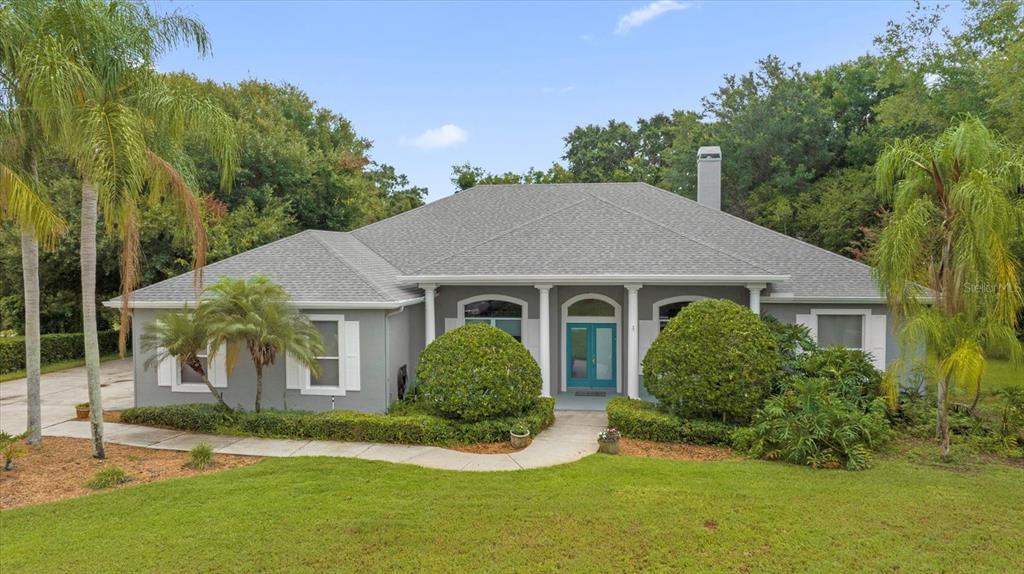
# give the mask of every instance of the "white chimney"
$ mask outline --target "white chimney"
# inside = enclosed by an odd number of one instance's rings
[[[697,153],[697,201],[701,204],[717,210],[721,210],[721,149],[717,146],[702,146]]]

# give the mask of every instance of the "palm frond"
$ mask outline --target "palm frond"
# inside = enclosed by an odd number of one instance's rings
[[[42,246],[53,247],[58,239],[67,229],[66,223],[48,202],[35,193],[15,171],[8,166],[0,163],[0,217],[13,221],[22,228],[29,229]]]

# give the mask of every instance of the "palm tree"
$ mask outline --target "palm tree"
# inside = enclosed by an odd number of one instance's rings
[[[1024,157],[1020,150],[996,138],[978,119],[969,116],[931,142],[922,139],[898,140],[885,150],[876,164],[877,188],[894,204],[891,220],[881,234],[876,249],[875,277],[887,294],[889,304],[902,320],[899,332],[905,356],[911,356],[916,349],[925,348],[925,360],[936,379],[938,416],[936,430],[943,458],[949,455],[948,392],[951,384],[972,388],[980,384],[989,352],[1003,353],[1020,362],[1024,352],[1015,332],[1024,299],[1019,281],[1021,263],[1011,249],[1024,235],[1024,204],[1013,195],[1024,183]],[[924,296],[931,296],[931,304],[921,303]]]
[[[206,238],[200,205],[192,191],[182,149],[186,135],[202,138],[222,167],[222,186],[230,186],[236,151],[232,121],[218,106],[155,71],[154,62],[166,51],[183,45],[196,47],[201,56],[208,52],[208,35],[200,22],[176,12],[160,16],[143,3],[86,0],[56,3],[20,2],[37,33],[22,46],[20,70],[33,108],[48,139],[56,143],[82,176],[81,219],[81,276],[84,339],[94,456],[104,458],[95,290],[96,227],[100,205],[107,227],[117,231],[122,239],[120,348],[124,353],[130,321],[130,294],[136,285],[139,256],[139,209],[146,191],[154,201],[176,201],[184,213],[184,228],[192,237],[197,291],[201,286],[201,268],[205,259]]]
[[[324,348],[319,332],[308,319],[293,306],[285,290],[265,277],[255,276],[248,280],[224,278],[208,288],[199,315],[210,335],[210,353],[215,355],[222,347],[226,349],[227,371],[232,372],[240,348],[243,344],[250,354],[256,373],[255,411],[260,413],[264,369],[274,364],[278,355],[283,352],[315,374],[320,372],[317,356],[323,354]]]
[[[209,374],[198,355],[209,351],[209,338],[205,321],[199,320],[187,308],[182,311],[170,311],[159,314],[154,321],[147,325],[145,334],[141,338],[143,350],[152,354],[146,363],[146,368],[154,368],[162,361],[168,358],[172,358],[187,366],[200,375],[202,381],[221,406],[231,409],[223,399],[223,394],[213,386],[209,379]]]
[[[8,5],[0,7],[0,219],[12,221],[20,227],[24,296],[27,399],[27,441],[33,445],[41,445],[42,435],[40,389],[41,369],[41,350],[39,304],[39,271],[38,252],[40,241],[47,247],[52,247],[67,225],[46,201],[38,170],[39,159],[44,153],[40,125],[27,103],[26,87],[18,80],[19,48],[27,32],[25,20]]]

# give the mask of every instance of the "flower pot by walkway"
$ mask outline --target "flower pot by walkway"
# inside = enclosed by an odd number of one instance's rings
[[[536,436],[530,446],[518,452],[507,454],[476,454],[429,446],[309,440],[289,440],[202,434],[136,425],[109,423],[105,425],[107,442],[149,448],[187,451],[197,444],[205,442],[212,445],[216,453],[275,457],[316,456],[346,457],[408,464],[437,469],[468,471],[506,471],[545,467],[573,462],[597,451],[596,435],[608,426],[605,412],[585,411],[556,411],[556,420],[553,425]],[[43,435],[82,438],[89,438],[89,421],[70,420],[43,428]]]

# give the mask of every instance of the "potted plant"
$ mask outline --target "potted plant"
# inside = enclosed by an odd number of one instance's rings
[[[76,413],[78,419],[88,419],[90,415],[90,405],[87,401],[83,403],[79,403],[75,405]]]
[[[529,428],[525,424],[520,422],[513,425],[510,430],[511,445],[515,448],[524,448],[530,444],[531,440]]]
[[[615,455],[619,453],[619,440],[621,436],[620,432],[615,427],[609,427],[598,435],[599,448],[599,452],[607,454]]]

